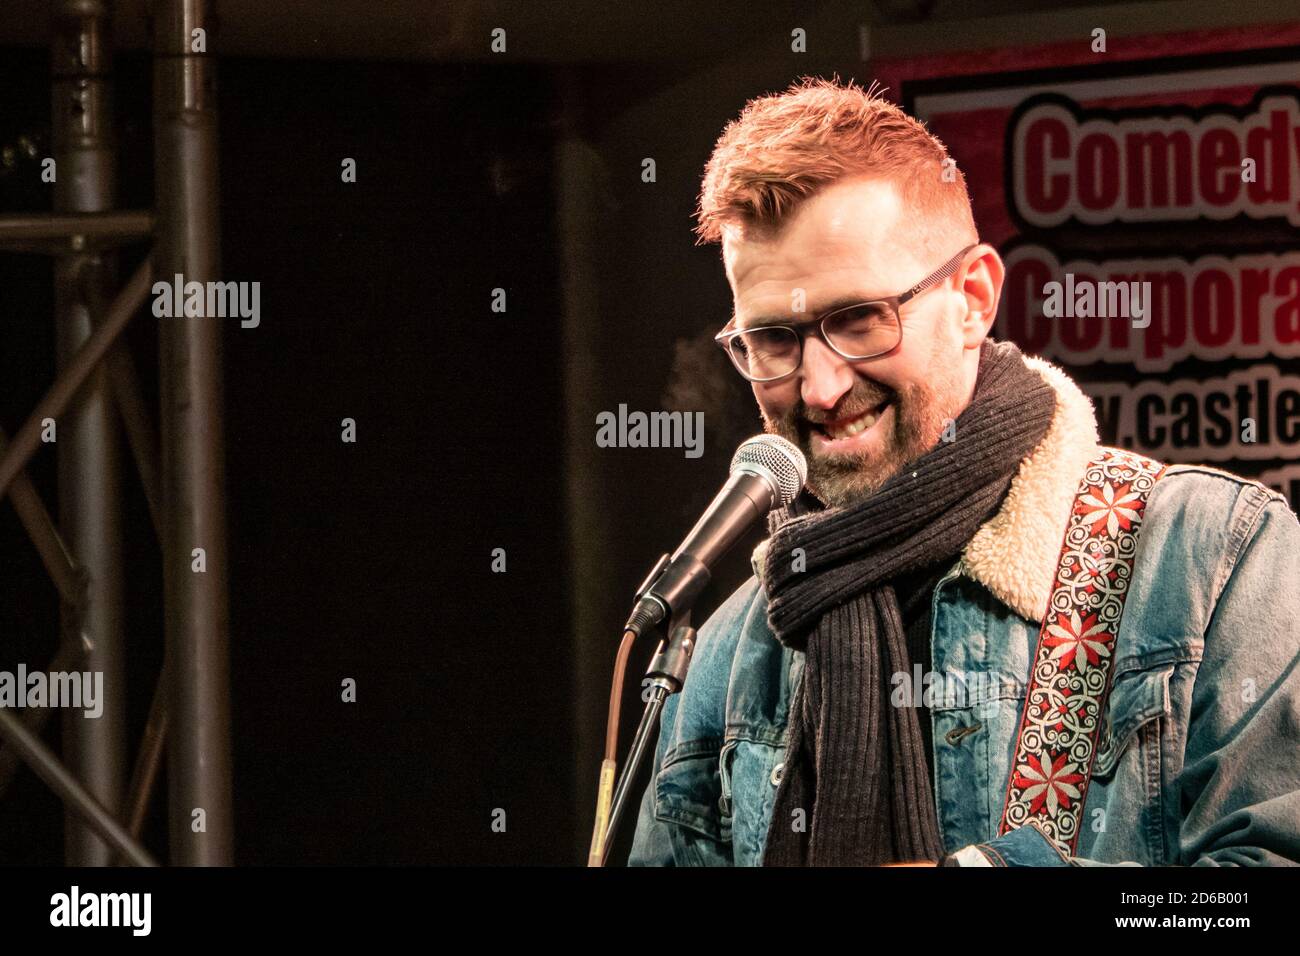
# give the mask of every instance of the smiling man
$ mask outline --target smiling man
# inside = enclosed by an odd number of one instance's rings
[[[793,503],[769,516],[770,538],[753,554],[754,575],[701,628],[686,685],[664,707],[653,777],[642,798],[632,864],[859,865],[944,862],[949,865],[1194,864],[1288,863],[1300,860],[1300,762],[1292,745],[1300,715],[1300,525],[1282,497],[1257,483],[1207,466],[1171,466],[1099,444],[1091,402],[1060,369],[989,338],[1004,274],[997,251],[979,241],[964,180],[937,139],[893,105],[854,86],[807,78],[783,94],[755,99],[724,132],[706,169],[698,213],[700,240],[720,243],[735,314],[716,338],[754,393],[765,428],[799,445],[809,461],[808,483]],[[924,696],[908,689],[923,674]]]
[[[832,184],[803,204],[779,237],[766,239],[730,225],[724,229],[724,261],[736,303],[731,332],[719,336],[749,378],[748,362],[780,366],[758,370],[762,379],[793,365],[802,345],[799,337],[769,328],[798,318],[805,331],[801,375],[755,382],[755,393],[767,430],[798,444],[808,458],[811,488],[827,504],[850,504],[880,487],[907,462],[921,456],[939,440],[944,429],[970,401],[978,367],[979,349],[992,321],[1002,264],[992,247],[979,245],[968,207],[946,228],[935,228],[935,241],[918,241],[903,186],[877,174],[851,176]],[[897,292],[898,276],[930,277],[906,308],[887,303],[860,305]],[[945,201],[954,189],[936,178],[928,190],[915,189],[913,200],[943,219]],[[829,331],[829,339],[817,335],[818,317],[791,314],[791,299],[828,304],[821,326]],[[843,356],[877,352],[868,375],[860,375]],[[939,285],[942,275],[961,270],[963,286]],[[929,275],[943,262],[939,276]]]

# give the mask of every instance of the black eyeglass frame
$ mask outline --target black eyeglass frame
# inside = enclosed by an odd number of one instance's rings
[[[819,336],[830,349],[847,361],[861,361],[883,355],[898,347],[902,340],[901,306],[938,285],[958,271],[966,255],[979,243],[966,246],[934,272],[906,291],[898,295],[869,300],[840,307],[797,325],[774,324],[735,329],[724,329],[715,336],[715,340],[723,349],[739,373],[750,382],[765,383],[779,381],[797,373],[802,368],[803,354],[803,337],[799,329],[814,325]],[[898,331],[898,339],[888,348],[865,355],[851,355],[837,348],[826,333],[825,322],[838,315],[865,306],[887,306],[893,314]],[[730,344],[737,335],[778,328],[789,329],[796,337],[800,346],[798,361],[792,371],[766,378],[754,378],[742,367]]]

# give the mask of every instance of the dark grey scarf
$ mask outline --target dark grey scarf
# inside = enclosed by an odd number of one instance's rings
[[[955,422],[955,441],[939,443],[859,504],[798,516],[790,509],[777,509],[768,517],[772,534],[763,571],[770,627],[781,643],[806,653],[803,675],[790,706],[785,768],[767,838],[763,865],[863,865],[941,859],[943,849],[916,710],[888,706],[890,674],[912,672],[893,579],[944,558],[954,560],[981,525],[998,509],[1021,462],[1043,439],[1055,409],[1055,392],[1040,375],[1027,367],[1014,343],[984,340],[973,399]],[[793,550],[802,547],[807,570],[796,571]]]

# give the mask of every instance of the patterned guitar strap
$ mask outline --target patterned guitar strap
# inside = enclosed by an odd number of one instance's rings
[[[1037,643],[1007,788],[999,835],[1032,821],[1066,854],[1075,854],[1082,815],[1109,692],[1116,639],[1132,575],[1140,525],[1149,495],[1166,466],[1146,457],[1118,449],[1106,448],[1088,465],[1076,496]]]

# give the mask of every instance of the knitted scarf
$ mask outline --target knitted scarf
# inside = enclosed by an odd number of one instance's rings
[[[980,526],[998,510],[1021,463],[1045,436],[1055,409],[1055,392],[1039,374],[1027,367],[1014,343],[984,340],[973,398],[956,420],[954,441],[941,441],[860,503],[799,515],[788,506],[769,515],[770,542],[762,573],[771,630],[783,644],[805,653],[804,669],[790,706],[785,766],[767,836],[764,865],[877,865],[889,862],[939,860],[944,854],[916,709],[888,706],[891,674],[912,672],[898,601],[892,583],[896,576],[960,554]],[[804,568],[798,571],[793,550],[801,548]]]

